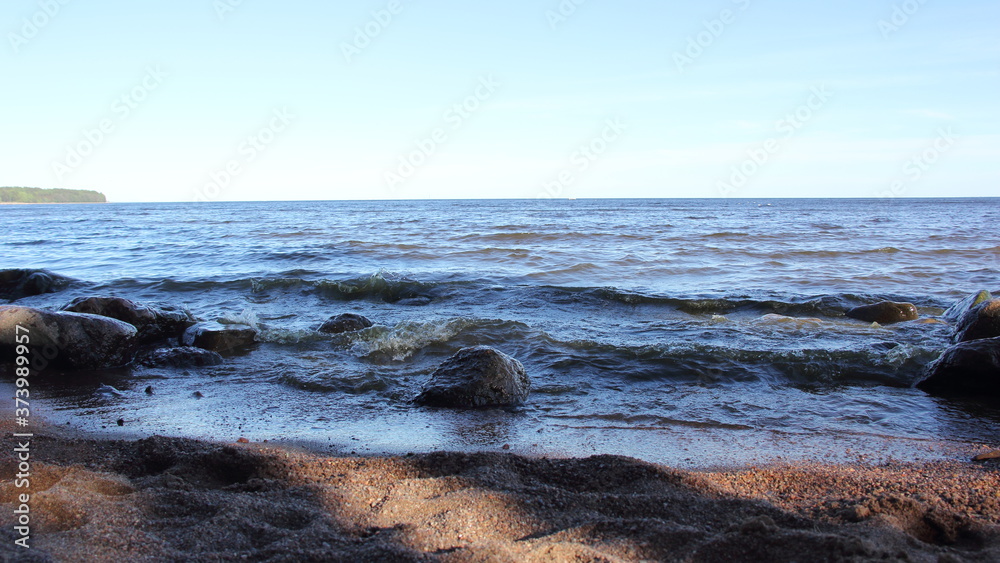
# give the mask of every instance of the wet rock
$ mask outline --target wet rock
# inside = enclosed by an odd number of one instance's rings
[[[12,301],[25,297],[57,292],[65,288],[75,279],[59,275],[47,270],[29,269],[9,269],[0,271],[0,299],[6,299]]]
[[[246,352],[256,344],[257,331],[250,326],[238,324],[226,325],[216,322],[207,322],[197,324],[187,329],[182,337],[182,345],[187,346],[192,346],[225,354],[234,354]]]
[[[984,302],[991,300],[993,297],[989,291],[982,290],[977,293],[966,298],[953,305],[943,313],[942,318],[952,323],[956,322],[972,309]]]
[[[215,366],[224,363],[224,359],[219,353],[206,349],[190,346],[185,347],[167,348],[154,350],[145,355],[138,363],[148,367],[170,367],[177,368]],[[147,393],[152,394],[151,388],[147,388]]]
[[[530,388],[530,381],[521,363],[515,359],[487,346],[477,346],[461,349],[437,368],[425,388],[415,399],[416,403],[430,406],[453,407],[471,407],[512,406],[521,404],[527,399]]]
[[[871,323],[877,323],[881,325],[885,325],[907,321],[916,320],[919,316],[918,312],[915,306],[909,303],[898,303],[885,301],[879,303],[853,308],[845,313],[847,317],[856,319]]]
[[[966,312],[959,320],[956,325],[955,342],[966,342],[979,339],[992,338],[1000,336],[1000,298],[981,303]]]
[[[140,342],[147,343],[179,336],[189,327],[195,324],[195,320],[191,314],[185,310],[170,306],[156,307],[117,297],[81,297],[62,308],[66,311],[99,315],[116,319],[129,323],[137,328]]]
[[[70,370],[101,369],[124,366],[132,361],[137,347],[137,330],[130,324],[111,318],[94,315],[66,312],[52,312],[17,306],[0,306],[0,362],[13,361],[16,356],[15,336],[27,335],[30,343],[30,356],[37,371],[47,367]]]
[[[357,331],[373,326],[372,322],[364,316],[352,313],[345,313],[329,318],[319,329],[320,332],[334,334]]]
[[[936,360],[927,367],[927,377],[915,386],[929,393],[945,395],[967,395],[995,399],[1000,398],[1000,337],[963,342],[948,349]]]

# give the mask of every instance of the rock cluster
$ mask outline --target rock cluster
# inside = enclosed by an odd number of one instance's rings
[[[925,378],[917,383],[917,387],[930,393],[945,395],[959,395],[974,396],[989,400],[1000,400],[1000,299],[993,298],[989,292],[981,291],[964,299],[946,311],[943,317],[955,323],[954,340],[956,344],[944,351],[940,357],[928,366]]]

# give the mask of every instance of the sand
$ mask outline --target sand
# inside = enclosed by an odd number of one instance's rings
[[[820,561],[1000,561],[1000,462],[953,461],[915,464],[867,465],[796,464],[709,471],[682,471],[619,456],[566,459],[529,458],[507,453],[436,453],[390,457],[335,457],[280,444],[243,443],[225,444],[156,436],[133,441],[90,439],[59,428],[36,426],[32,445],[31,550],[15,547],[12,516],[17,490],[9,478],[15,466],[12,454],[3,455],[1,559],[13,561]],[[5,453],[15,447],[9,426],[2,429]]]

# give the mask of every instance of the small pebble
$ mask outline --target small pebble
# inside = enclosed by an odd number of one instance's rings
[[[122,426],[123,426],[125,422],[124,419],[120,418],[117,421],[117,425],[121,427]]]
[[[248,443],[250,442],[247,438],[243,437],[241,437],[236,441],[239,443]]]
[[[154,391],[152,386],[147,386],[145,389],[145,393],[148,395],[152,395]]]

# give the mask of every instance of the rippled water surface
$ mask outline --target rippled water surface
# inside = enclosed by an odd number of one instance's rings
[[[159,433],[228,439],[291,439],[361,452],[500,448],[543,454],[617,453],[680,464],[724,463],[784,457],[939,456],[966,443],[997,441],[1000,413],[992,407],[935,399],[910,387],[948,342],[951,328],[934,320],[954,301],[978,289],[1000,290],[1000,199],[979,200],[594,200],[129,204],[0,207],[1,268],[46,268],[81,280],[61,293],[22,299],[19,304],[56,308],[81,295],[113,295],[186,306],[199,318],[252,324],[260,329],[260,347],[219,367],[182,370],[141,368],[49,378],[41,391],[55,420],[116,433]],[[417,407],[409,403],[438,363],[465,345],[490,344],[523,362],[535,385],[529,403],[520,409],[457,412]],[[885,299],[914,302],[923,320],[880,328],[843,317],[845,308]],[[356,334],[331,336],[314,331],[324,319],[344,311],[365,314],[377,324]],[[120,388],[124,396],[111,398],[95,392],[102,382]]]

